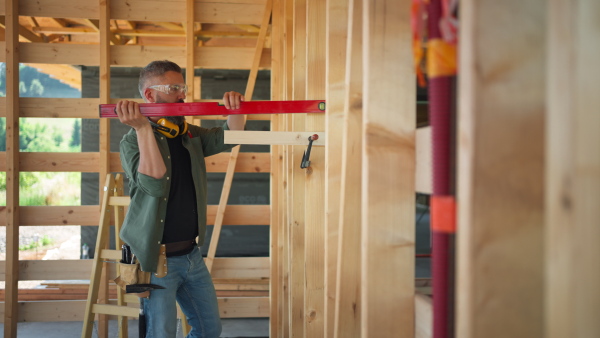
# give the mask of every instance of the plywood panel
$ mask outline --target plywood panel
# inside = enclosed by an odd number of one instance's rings
[[[457,241],[459,249],[457,259],[457,337],[543,337],[543,289],[544,165],[545,55],[546,1],[526,1],[487,2],[467,1],[461,4],[461,28],[459,92],[458,167],[458,224]],[[500,31],[492,27],[502,27],[506,28]]]
[[[411,48],[410,7],[404,3],[393,0],[365,1],[363,16],[363,66],[364,81],[363,94],[363,133],[362,247],[362,317],[361,328],[363,337],[414,337],[414,279],[415,229],[415,145],[416,105],[415,78]]]

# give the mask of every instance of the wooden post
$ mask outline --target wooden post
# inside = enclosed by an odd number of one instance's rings
[[[465,338],[488,337],[543,337],[543,289],[544,162],[545,58],[546,1],[536,0],[526,2],[516,1],[467,1],[461,4],[461,22],[459,78],[458,164],[457,289],[457,326],[456,337]]]
[[[16,337],[17,333],[18,313],[19,245],[19,227],[20,223],[19,210],[19,174],[20,170],[19,161],[19,118],[20,114],[19,97],[19,38],[18,34],[19,26],[18,0],[5,0],[5,7],[6,69],[6,204],[7,213],[6,222],[6,291],[4,321],[4,337]]]
[[[360,337],[361,311],[360,291],[361,287],[361,221],[362,173],[362,123],[363,119],[362,102],[363,98],[362,87],[363,76],[362,71],[362,0],[351,0],[349,2],[347,26],[348,36],[347,43],[345,75],[345,86],[343,113],[343,125],[341,183],[339,218],[339,241],[337,259],[336,289],[337,293],[335,305],[335,328],[333,337],[341,338]]]
[[[363,108],[362,236],[361,257],[362,280],[361,295],[362,300],[361,325],[362,337],[414,337],[414,278],[415,208],[415,120],[416,96],[415,79],[411,46],[410,7],[407,3],[394,0],[364,1],[363,14],[363,63],[364,67]]]
[[[194,73],[194,65],[196,41],[194,34],[194,23],[195,25],[194,17],[195,9],[194,4],[194,0],[186,0],[186,16],[185,20],[186,42],[186,83],[188,87],[188,93],[186,96],[186,102],[194,102],[196,91],[197,90],[200,95],[200,89],[195,88],[196,84]],[[197,97],[200,99],[200,96]]]
[[[310,156],[311,166],[305,169],[306,181],[305,210],[305,262],[306,266],[305,279],[305,336],[315,338],[324,337],[324,283],[325,263],[323,258],[325,242],[325,202],[324,198],[325,182],[325,150],[319,147],[313,147]],[[325,81],[326,37],[325,33],[326,9],[325,2],[318,0],[307,0],[306,47],[307,56],[306,79],[306,99],[319,99],[325,97]],[[306,121],[306,130],[325,131],[325,116],[321,114],[307,114]]]
[[[99,96],[101,103],[110,103],[110,67],[111,63],[110,54],[110,0],[99,0],[99,11],[100,17],[99,21],[100,33],[100,42],[99,46],[100,54],[100,64],[99,68],[100,72],[99,77],[100,81],[99,88],[100,93]],[[103,189],[104,184],[101,178],[105,177],[110,171],[110,119],[100,119],[99,124],[100,131],[99,136],[99,162],[100,166],[99,173],[99,186],[100,200],[103,200]],[[98,315],[98,335],[105,338],[108,334],[108,319],[106,315]],[[108,302],[108,279],[103,276],[101,280],[100,289],[100,303]],[[106,275],[106,263],[101,263],[105,266],[102,273]],[[110,242],[106,242],[106,250]]]
[[[306,146],[293,146],[292,151],[292,194],[290,202],[292,206],[291,214],[290,249],[290,301],[291,305],[290,314],[291,318],[290,327],[290,337],[301,338],[305,337],[304,322],[304,291],[305,269],[304,259],[305,227],[305,175],[304,170],[300,168],[300,161]],[[306,0],[294,0],[293,35],[293,56],[294,60],[293,67],[292,100],[306,100],[306,23]],[[292,114],[292,131],[305,131],[306,114]]]
[[[326,100],[327,104],[326,117],[327,146],[325,150],[326,161],[325,206],[326,213],[325,224],[325,234],[326,238],[324,251],[325,255],[325,289],[324,328],[326,337],[333,337],[335,312],[336,292],[336,274],[338,254],[338,231],[340,220],[340,199],[344,197],[340,192],[341,187],[342,155],[342,140],[345,86],[344,85],[345,77],[346,45],[348,30],[348,0],[332,0],[327,2],[326,31],[326,44],[327,48],[326,61]]]
[[[284,318],[282,315],[282,309],[283,305],[282,300],[283,296],[281,287],[283,278],[282,273],[282,254],[284,249],[282,239],[283,232],[282,225],[281,204],[280,187],[282,183],[282,171],[281,146],[271,146],[271,161],[270,182],[271,210],[270,214],[271,218],[269,236],[270,234],[270,275],[269,286],[270,292],[269,337],[281,337]],[[271,37],[271,100],[281,99],[283,87],[283,67],[282,62],[283,46],[281,41],[283,34],[280,12],[283,5],[281,0],[273,0],[272,10]],[[274,115],[271,119],[270,130],[275,131],[279,130],[279,117]]]
[[[600,237],[600,207],[600,153],[597,148],[600,143],[600,112],[600,97],[595,84],[600,76],[598,57],[600,53],[600,43],[597,24],[600,20],[600,2],[592,0],[561,0],[548,2],[549,10],[548,35],[548,88],[546,102],[548,111],[546,137],[546,220],[547,230],[545,246],[546,261],[545,314],[545,336],[550,338],[571,337],[600,337],[600,322],[597,315],[600,311],[600,271],[599,267],[600,247],[597,242]]]

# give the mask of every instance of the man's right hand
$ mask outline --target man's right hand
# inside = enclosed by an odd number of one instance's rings
[[[145,116],[141,114],[139,105],[136,101],[121,100],[116,104],[115,111],[120,121],[120,122],[133,128],[137,131],[146,128],[151,128],[150,124],[148,120]]]

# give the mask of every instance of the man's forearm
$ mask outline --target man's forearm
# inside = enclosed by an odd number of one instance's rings
[[[228,118],[227,123],[230,130],[244,130],[246,117],[245,115],[229,115]]]

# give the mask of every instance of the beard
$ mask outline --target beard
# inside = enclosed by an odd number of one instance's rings
[[[183,125],[183,124],[185,121],[185,117],[183,116],[165,116],[161,117],[179,126]],[[170,102],[166,102],[166,101],[159,98],[157,98],[156,103],[172,103]],[[180,99],[176,102],[179,103],[184,103],[184,99]]]

